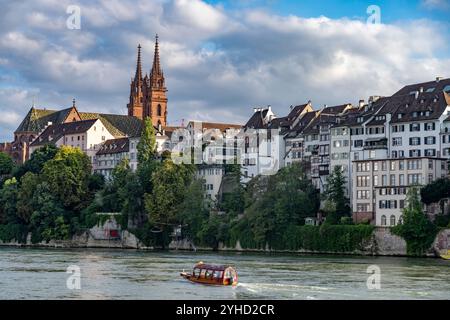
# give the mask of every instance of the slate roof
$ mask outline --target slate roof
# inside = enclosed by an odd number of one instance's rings
[[[129,152],[129,138],[120,138],[118,139],[112,139],[105,141],[105,142],[97,153],[97,155],[111,154],[115,154],[120,153]]]
[[[52,144],[59,140],[62,136],[71,134],[84,133],[92,127],[98,119],[92,119],[94,120],[79,121],[60,124],[56,124],[49,126],[40,134],[39,138],[34,141],[30,146],[39,146],[48,144]]]

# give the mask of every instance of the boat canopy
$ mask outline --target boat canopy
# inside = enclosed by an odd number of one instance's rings
[[[194,269],[202,269],[214,271],[224,271],[231,266],[217,265],[213,265],[201,263],[199,263],[194,266]]]

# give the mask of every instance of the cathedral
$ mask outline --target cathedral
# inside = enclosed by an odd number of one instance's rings
[[[15,131],[13,142],[0,144],[0,150],[9,153],[17,164],[24,163],[30,156],[30,146],[40,144],[41,136],[50,126],[55,132],[52,138],[55,142],[59,126],[65,130],[64,126],[74,122],[81,123],[99,118],[113,138],[135,137],[140,136],[143,120],[147,117],[151,117],[153,124],[158,132],[168,131],[172,130],[167,125],[167,101],[165,80],[160,61],[158,36],[156,35],[153,64],[149,75],[142,76],[141,45],[138,46],[137,63],[135,76],[131,80],[129,102],[127,106],[127,115],[111,114],[104,114],[78,111],[74,100],[71,107],[60,110],[38,109],[33,106]],[[64,131],[59,134],[64,136]]]
[[[155,127],[163,127],[167,126],[167,100],[164,74],[162,70],[160,62],[158,36],[156,34],[156,38],[153,63],[150,75],[142,76],[141,45],[138,46],[138,53],[135,77],[131,81],[129,102],[127,106],[128,110],[128,115],[143,119],[150,116]]]

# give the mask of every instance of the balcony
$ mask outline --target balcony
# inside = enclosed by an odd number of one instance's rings
[[[366,150],[383,149],[387,149],[387,138],[374,138],[372,139],[366,139],[363,149]]]

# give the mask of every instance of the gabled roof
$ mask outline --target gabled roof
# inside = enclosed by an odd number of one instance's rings
[[[143,126],[142,120],[138,118],[133,116],[123,115],[107,114],[93,113],[80,112],[80,117],[84,120],[96,119],[100,119],[107,129],[113,136],[117,138],[126,136],[131,137],[135,137],[140,136]]]
[[[50,122],[53,124],[60,124],[64,122],[70,112],[72,108],[69,108],[58,111],[53,110],[41,109],[37,109],[32,106],[28,113],[15,132],[35,132],[37,133],[43,130],[48,124]]]
[[[53,144],[60,139],[63,135],[78,134],[84,133],[87,131],[96,123],[97,119],[92,120],[79,121],[60,124],[56,124],[48,126],[30,146],[37,146],[49,144]]]
[[[254,113],[245,125],[244,127],[246,128],[259,129],[263,129],[267,128],[267,124],[264,123],[264,120],[268,113],[269,109],[262,109],[264,110],[259,110],[254,112]]]
[[[115,154],[120,153],[129,152],[129,138],[120,138],[118,139],[112,139],[105,141],[105,142],[97,153],[97,155],[111,154]]]

